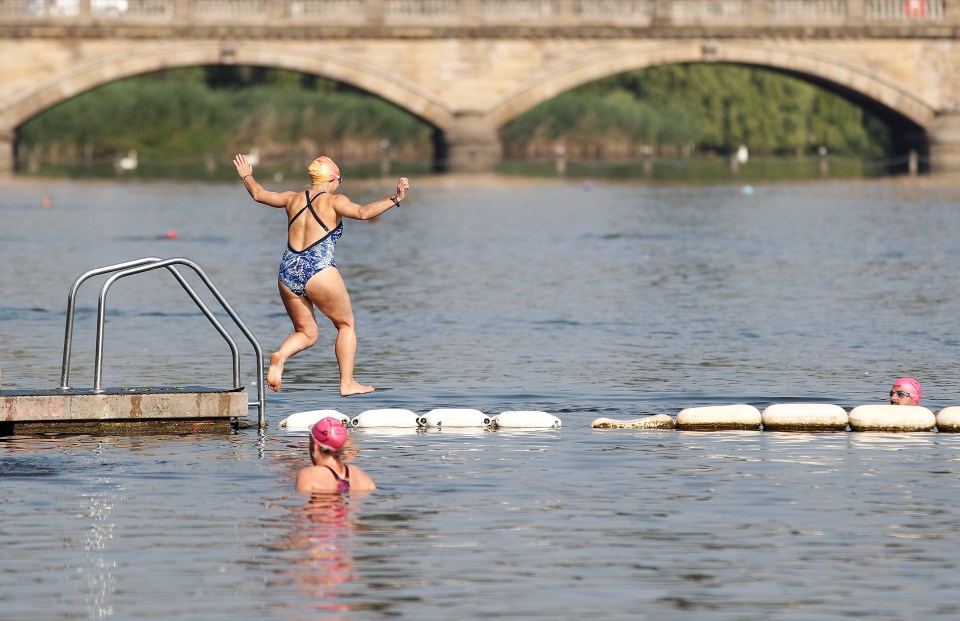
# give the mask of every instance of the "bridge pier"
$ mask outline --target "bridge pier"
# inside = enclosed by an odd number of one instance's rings
[[[930,147],[930,170],[935,173],[944,172],[960,172],[960,111],[938,112],[928,131]]]
[[[451,172],[477,172],[492,171],[501,158],[502,149],[496,127],[493,122],[480,113],[465,112],[456,114],[452,123],[443,129],[442,142],[442,152],[438,154],[438,168]]]
[[[15,130],[11,129],[0,129],[0,175],[12,174],[15,170],[15,145],[16,137]]]

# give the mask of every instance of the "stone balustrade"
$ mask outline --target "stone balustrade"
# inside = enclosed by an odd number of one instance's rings
[[[951,37],[955,26],[960,26],[960,0],[0,0],[0,34],[36,36],[36,29],[48,29],[54,37],[58,28],[122,29],[125,34],[135,34],[137,29],[176,27],[179,32],[214,27],[246,36],[284,36],[278,33],[295,25],[334,28],[344,36],[369,35],[372,29],[389,28],[394,36],[417,38],[470,34],[495,37],[497,32],[557,33],[620,36],[627,30],[664,31],[672,37],[687,31],[692,36],[726,33],[765,30],[775,33],[793,30],[830,29],[841,35],[847,30],[879,36]]]

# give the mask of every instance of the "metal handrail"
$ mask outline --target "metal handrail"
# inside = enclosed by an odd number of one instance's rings
[[[140,265],[155,263],[163,259],[154,257],[143,258],[88,271],[79,277],[72,286],[68,297],[67,320],[64,348],[64,355],[61,378],[61,389],[65,390],[69,389],[69,362],[71,355],[76,296],[80,285],[90,277],[97,275]],[[239,353],[235,342],[232,338],[178,271],[170,265],[169,270],[227,342],[233,355],[234,387],[240,389]]]
[[[84,281],[95,275],[115,272],[103,285],[99,296],[96,340],[94,387],[95,392],[101,392],[103,346],[106,294],[116,280],[134,274],[165,268],[173,274],[176,279],[230,347],[233,359],[234,389],[242,389],[239,365],[239,354],[235,341],[174,266],[178,264],[191,268],[201,279],[254,348],[257,359],[257,376],[258,398],[256,405],[259,412],[258,423],[260,428],[266,428],[265,409],[265,393],[263,371],[263,352],[257,340],[202,269],[194,262],[184,258],[161,259],[156,257],[147,257],[90,270],[78,277],[70,289],[68,300],[61,385],[62,390],[69,390],[69,369],[77,291]]]
[[[161,259],[152,257],[148,257],[93,269],[81,274],[73,283],[68,293],[66,323],[60,390],[69,390],[69,366],[72,350],[72,342],[76,300],[77,295],[80,285],[91,277],[136,265],[155,262]]]

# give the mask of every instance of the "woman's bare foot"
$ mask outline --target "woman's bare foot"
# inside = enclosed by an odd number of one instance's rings
[[[282,382],[282,376],[284,361],[280,359],[279,353],[275,353],[271,354],[270,361],[267,377],[267,383],[270,388],[276,392],[280,391],[280,386]]]
[[[341,382],[340,394],[344,397],[359,394],[365,394],[373,392],[375,388],[371,386],[362,385],[355,381],[353,381],[345,384]]]

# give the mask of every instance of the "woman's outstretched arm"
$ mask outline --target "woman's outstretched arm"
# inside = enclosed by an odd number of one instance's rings
[[[342,195],[335,195],[332,202],[335,211],[341,216],[359,220],[367,220],[377,217],[391,208],[400,206],[405,197],[405,193],[410,187],[409,180],[403,176],[398,182],[396,193],[384,199],[361,206]]]
[[[286,206],[291,198],[298,193],[292,191],[274,192],[267,190],[254,179],[252,166],[243,154],[237,154],[234,159],[234,163],[238,174],[248,192],[255,201],[276,208],[282,208]]]

